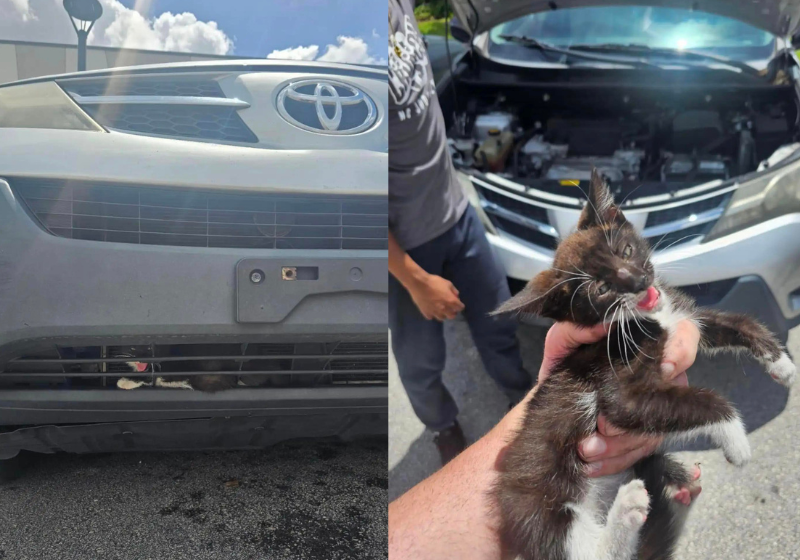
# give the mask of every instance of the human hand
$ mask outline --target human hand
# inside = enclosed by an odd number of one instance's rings
[[[598,419],[598,428],[596,433],[580,442],[578,452],[587,463],[587,473],[589,477],[598,477],[618,473],[627,469],[641,459],[653,453],[661,443],[661,437],[628,434],[612,425],[601,415]],[[665,380],[676,385],[688,386],[687,369],[694,363],[700,338],[700,332],[696,325],[687,319],[677,324],[675,332],[666,345],[661,369]],[[569,331],[577,328],[573,325],[565,324],[562,328],[557,323],[551,331],[557,327],[568,332],[554,334],[554,351],[561,351],[563,355],[571,350],[574,346],[565,350],[558,344],[565,340],[569,343],[577,338],[585,339],[591,335],[597,335],[592,342],[602,339],[604,332],[584,332],[579,335]],[[549,348],[545,343],[545,357]]]
[[[454,319],[458,312],[462,311],[465,307],[459,298],[459,292],[451,282],[439,276],[428,274],[423,278],[412,283],[407,288],[416,306],[427,320],[435,319],[441,321],[448,319]]]

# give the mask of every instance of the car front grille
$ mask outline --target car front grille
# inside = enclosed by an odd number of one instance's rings
[[[559,240],[558,231],[551,225],[547,208],[539,204],[537,199],[520,192],[480,179],[472,182],[480,198],[481,207],[497,230],[538,247],[554,250]],[[700,239],[709,233],[717,220],[723,213],[731,197],[730,191],[700,199],[684,197],[684,203],[679,200],[655,208],[648,215],[642,235],[659,251]],[[635,206],[636,200],[628,204]]]
[[[388,201],[379,197],[260,194],[249,194],[179,188],[163,188],[140,185],[135,186],[94,182],[22,178],[10,178],[9,183],[43,227],[53,235],[72,239],[135,244],[216,248],[384,250],[388,248]]]
[[[184,379],[205,375],[232,376],[236,378],[235,387],[307,387],[353,385],[386,386],[388,378],[388,341],[383,338],[379,340],[325,342],[204,344],[162,344],[126,345],[122,344],[87,346],[43,345],[0,364],[0,388],[17,388],[21,386],[50,388],[54,385],[75,389],[108,387],[115,388],[117,379],[124,377],[152,382],[155,378]]]

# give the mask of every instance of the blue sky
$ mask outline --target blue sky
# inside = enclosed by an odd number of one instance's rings
[[[99,0],[104,12],[89,35],[89,45],[260,57],[283,58],[376,64],[386,62],[387,4],[382,0]],[[0,39],[74,44],[76,40],[61,0],[0,0]]]
[[[387,3],[381,0],[264,0],[260,1],[242,0],[225,1],[215,0],[154,0],[149,6],[150,16],[166,12],[179,13],[190,10],[201,21],[216,21],[221,29],[234,41],[234,52],[239,55],[264,57],[272,51],[303,45],[316,44],[322,46],[336,43],[337,36],[342,35],[361,38],[366,42],[371,52],[385,57],[387,26]],[[145,4],[131,0],[122,0],[123,5],[135,9],[136,4]],[[373,29],[380,37],[373,37]]]

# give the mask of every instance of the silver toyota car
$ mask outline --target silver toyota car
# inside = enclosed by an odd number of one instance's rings
[[[722,2],[627,1],[623,2],[453,0],[457,22],[452,33],[468,47],[462,55],[451,52],[453,70],[436,84],[449,129],[451,152],[465,186],[488,231],[488,237],[512,282],[519,285],[550,265],[556,243],[576,225],[591,168],[596,167],[605,175],[628,217],[654,245],[656,266],[668,281],[692,294],[701,304],[754,314],[782,336],[800,321],[800,73],[791,38],[800,21],[800,1]]]
[[[135,67],[34,79],[0,86],[0,463],[21,452],[252,448],[299,436],[355,436],[387,432],[387,146],[387,69],[338,64],[248,60]],[[230,389],[208,393],[192,380],[212,378]]]

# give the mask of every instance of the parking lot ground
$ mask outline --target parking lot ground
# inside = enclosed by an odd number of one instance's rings
[[[387,447],[384,439],[345,443],[336,441],[296,440],[261,451],[214,453],[153,453],[90,455],[59,454],[36,457],[22,478],[0,485],[0,560],[217,560],[340,559],[351,558],[382,559],[387,557]]]

